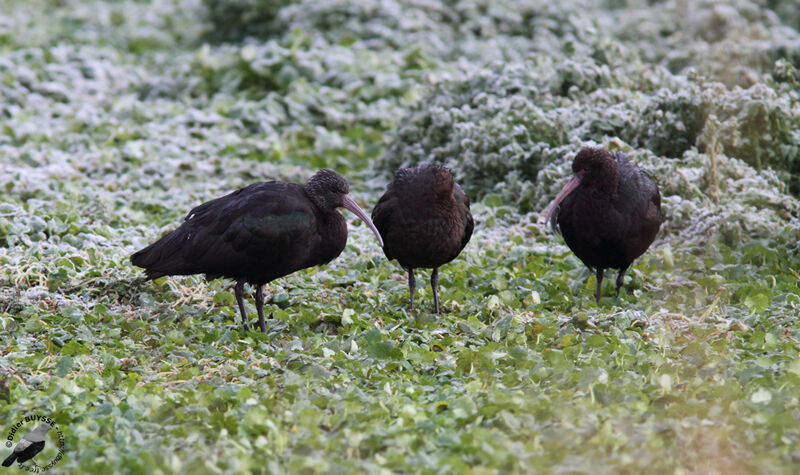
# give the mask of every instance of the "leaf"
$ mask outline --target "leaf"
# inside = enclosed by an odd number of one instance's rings
[[[77,323],[82,321],[84,317],[84,313],[78,306],[72,305],[67,305],[59,308],[59,314],[64,317],[68,319],[73,323]]]
[[[48,290],[52,292],[57,290],[68,282],[69,278],[67,269],[62,267],[57,270],[56,272],[52,273],[48,276],[47,283]]]
[[[492,194],[490,194],[485,196],[483,202],[486,206],[494,208],[500,206],[502,203],[502,199],[500,195]]]
[[[585,339],[585,344],[590,347],[598,348],[606,345],[606,339],[603,335],[599,334],[594,334]]]
[[[381,359],[385,359],[390,357],[394,354],[396,349],[393,343],[389,341],[383,341],[375,343],[369,344],[366,348],[368,354],[375,358]]]
[[[86,355],[91,353],[91,351],[83,345],[76,340],[72,339],[63,346],[60,351],[61,354],[67,356]]]
[[[668,393],[672,391],[673,383],[673,379],[671,375],[667,374],[661,374],[659,377],[659,384],[664,392]]]
[[[241,402],[245,402],[253,397],[253,393],[251,389],[247,387],[243,387],[237,394],[237,399]]]
[[[74,361],[72,356],[62,356],[56,365],[56,372],[57,376],[62,377],[66,376],[72,369],[73,365],[73,361]],[[62,349],[62,355],[63,353],[63,347]]]
[[[746,297],[744,303],[749,308],[751,312],[758,313],[764,313],[770,305],[771,298],[768,294],[764,293],[754,293],[756,294],[751,294]]]
[[[764,388],[760,388],[750,396],[750,401],[757,404],[762,403],[766,403],[771,401],[772,397],[772,393],[768,389]]]
[[[467,419],[473,417],[477,412],[477,407],[474,401],[469,396],[462,396],[452,401],[449,407],[449,409],[455,419]]]
[[[343,311],[341,320],[341,324],[344,325],[351,325],[354,323],[353,316],[355,315],[355,311],[352,309],[348,308]]]
[[[235,297],[231,292],[225,291],[215,292],[213,299],[213,302],[218,306],[232,306],[236,305],[236,301]]]

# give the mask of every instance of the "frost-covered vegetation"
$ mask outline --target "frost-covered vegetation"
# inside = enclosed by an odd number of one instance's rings
[[[56,466],[73,472],[247,472],[290,473],[407,472],[704,473],[791,472],[800,468],[800,287],[800,73],[800,6],[795,2],[770,0],[350,1],[167,0],[154,1],[7,0],[0,3],[0,429],[30,412],[53,416],[66,436],[66,458]],[[303,271],[270,284],[268,334],[241,331],[230,284],[194,276],[143,282],[127,256],[175,226],[192,206],[246,184],[271,178],[301,182],[322,166],[346,175],[359,202],[370,210],[396,167],[432,160],[447,163],[472,199],[477,231],[462,255],[439,273],[444,315],[431,315],[431,291],[419,281],[419,310],[408,314],[406,279],[396,263],[387,262],[364,226],[349,214],[351,236],[343,256],[325,267]],[[591,143],[624,151],[661,186],[665,221],[653,247],[634,264],[619,300],[608,285],[598,306],[592,298],[595,280],[557,237],[546,232],[540,213],[570,173],[570,161],[580,147]],[[51,443],[41,457],[55,454]]]

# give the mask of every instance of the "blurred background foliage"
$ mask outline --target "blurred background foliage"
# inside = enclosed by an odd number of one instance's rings
[[[796,322],[800,300],[800,205],[800,7],[797,2],[768,0],[621,0],[511,1],[7,0],[0,3],[0,424],[34,412],[55,416],[67,438],[67,458],[57,466],[69,471],[240,473],[461,472],[585,472],[754,473],[795,471],[800,460],[800,330]],[[269,179],[303,181],[320,166],[345,174],[358,200],[369,210],[396,168],[427,161],[445,162],[473,201],[477,232],[461,257],[441,270],[444,315],[428,314],[432,296],[424,285],[418,290],[421,310],[408,314],[406,280],[396,263],[386,262],[363,225],[349,215],[351,237],[343,256],[325,267],[301,272],[269,285],[269,334],[242,333],[229,283],[194,276],[143,283],[127,256],[174,227],[191,207],[243,185]],[[540,213],[564,183],[578,148],[595,144],[625,152],[658,181],[663,199],[664,223],[655,244],[630,270],[620,300],[607,287],[599,306],[593,302],[594,278],[543,223]]]

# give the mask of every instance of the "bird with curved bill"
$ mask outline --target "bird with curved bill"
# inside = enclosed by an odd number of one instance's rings
[[[131,256],[132,265],[144,268],[148,280],[169,275],[205,274],[208,280],[225,277],[236,281],[235,294],[245,330],[249,328],[242,294],[246,282],[256,287],[255,300],[261,332],[266,332],[263,310],[264,301],[263,286],[275,279],[305,268],[326,264],[341,254],[347,242],[347,223],[337,208],[343,207],[351,211],[370,227],[382,247],[383,239],[368,216],[349,195],[349,185],[343,177],[331,170],[323,169],[315,173],[305,185],[272,181],[253,184],[222,197],[202,204],[191,210],[180,227]]]
[[[408,282],[410,293],[410,310],[414,309],[415,276],[414,268],[432,268],[431,279],[435,313],[439,314],[438,281],[438,268],[458,256],[470,239],[474,226],[474,221],[469,209],[469,199],[455,181],[450,171],[440,164],[424,164],[414,168],[402,168],[397,171],[392,182],[387,186],[387,190],[373,210],[372,217],[385,242],[383,249],[388,260],[396,259],[408,273]]]
[[[11,454],[2,462],[2,466],[9,467],[16,461],[18,463],[23,463],[31,459],[36,455],[43,450],[46,444],[45,439],[46,434],[53,427],[46,423],[40,425],[30,432],[24,435],[14,448]]]
[[[616,281],[616,291],[618,296],[626,271],[633,261],[645,252],[654,240],[661,224],[661,198],[657,185],[647,173],[630,162],[625,154],[618,152],[612,154],[601,148],[584,148],[575,157],[572,164],[573,175],[546,209],[546,220],[555,232],[560,232],[569,248],[590,270],[595,267],[597,283],[595,298],[599,302],[604,269],[609,268],[619,269]]]

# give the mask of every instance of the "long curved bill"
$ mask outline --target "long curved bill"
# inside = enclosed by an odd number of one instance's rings
[[[343,200],[343,206],[347,209],[352,212],[361,219],[364,223],[368,225],[377,238],[381,248],[383,248],[384,244],[382,237],[370,218],[358,205],[349,195],[344,195]]]
[[[565,186],[560,191],[550,204],[548,206],[546,210],[546,222],[550,224],[551,229],[555,232],[559,233],[556,221],[556,212],[560,204],[580,183],[581,176],[577,174],[572,176]]]

